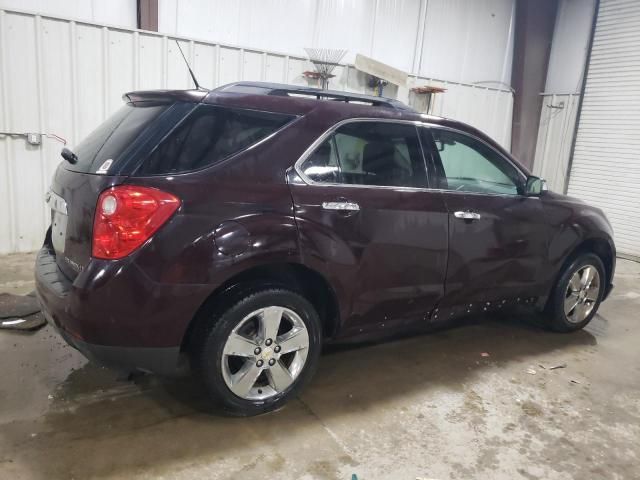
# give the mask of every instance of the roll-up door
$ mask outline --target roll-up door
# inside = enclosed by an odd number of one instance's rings
[[[640,140],[640,0],[601,0],[597,20],[588,69],[587,78],[568,187],[568,194],[582,199],[595,206],[602,208],[613,225],[618,254],[640,258]]]

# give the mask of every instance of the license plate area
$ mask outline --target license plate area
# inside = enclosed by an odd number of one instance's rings
[[[67,212],[67,203],[63,198],[51,191],[47,195],[47,203],[51,209],[51,223],[52,231],[51,238],[55,253],[64,253],[65,249],[66,233],[68,217]]]

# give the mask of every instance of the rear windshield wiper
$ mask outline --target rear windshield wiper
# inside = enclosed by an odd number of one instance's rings
[[[78,159],[77,155],[70,150],[71,149],[64,147],[61,152],[61,156],[70,163],[72,164],[76,164],[78,160]]]

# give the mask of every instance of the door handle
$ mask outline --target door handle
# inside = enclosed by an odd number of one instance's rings
[[[474,220],[479,220],[481,217],[481,215],[477,213],[469,211],[456,211],[455,213],[454,211],[454,216],[461,219],[473,221]]]
[[[322,202],[322,208],[326,210],[345,211],[359,211],[360,209],[359,205],[355,202],[343,201],[336,201],[332,202]]]

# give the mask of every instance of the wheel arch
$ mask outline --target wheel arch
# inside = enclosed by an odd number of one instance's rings
[[[539,307],[543,307],[547,302],[556,286],[561,276],[565,270],[579,255],[587,253],[592,253],[596,255],[601,259],[605,269],[606,280],[605,285],[605,295],[609,290],[609,285],[611,284],[615,270],[615,249],[611,240],[607,238],[599,237],[591,237],[582,240],[573,247],[565,257],[560,267],[555,273],[549,292]]]
[[[611,242],[607,239],[599,237],[593,237],[584,240],[574,247],[570,254],[566,258],[560,270],[557,275],[561,275],[564,270],[569,264],[571,262],[581,254],[588,253],[596,254],[602,261],[605,268],[606,280],[606,285],[611,284],[615,270],[615,250]]]
[[[204,326],[219,312],[223,311],[243,296],[259,288],[270,287],[277,287],[286,288],[302,295],[313,305],[321,319],[323,338],[329,338],[335,336],[339,326],[339,308],[338,299],[335,292],[325,277],[318,272],[300,263],[283,262],[253,266],[233,275],[212,291],[199,308],[189,323],[186,330],[181,343],[181,351],[186,352],[195,344]]]

